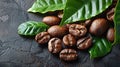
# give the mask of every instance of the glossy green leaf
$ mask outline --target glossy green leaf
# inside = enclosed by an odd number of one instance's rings
[[[91,59],[92,58],[96,58],[104,56],[110,52],[112,47],[112,43],[110,43],[107,39],[103,38],[96,38],[98,37],[94,38],[93,45],[92,47],[89,51]]]
[[[101,13],[106,9],[112,4],[112,0],[67,0],[66,6],[64,10],[64,15],[60,25],[63,25],[69,23],[78,21],[88,19],[97,15]]]
[[[45,13],[51,11],[61,10],[64,9],[66,2],[66,0],[36,0],[35,2],[29,10],[28,8],[28,12],[33,12],[36,13],[34,12]]]
[[[118,0],[117,5],[115,9],[114,20],[114,25],[115,33],[115,37],[114,44],[120,44],[120,0]]]
[[[45,31],[50,27],[45,24],[41,22],[29,21],[26,22],[21,24],[20,24],[18,28],[18,34],[28,36],[33,36],[41,32]]]

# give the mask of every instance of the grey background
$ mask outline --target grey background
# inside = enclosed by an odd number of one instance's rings
[[[90,61],[89,54],[87,52],[83,51],[79,51],[79,56],[77,61],[71,62],[67,62],[61,61],[58,57],[53,55],[49,53],[47,47],[45,46],[38,46],[38,44],[32,38],[28,38],[22,37],[17,34],[17,29],[18,25],[26,21],[31,20],[37,21],[41,21],[43,15],[37,14],[27,13],[27,9],[30,8],[34,1],[35,0],[0,0],[0,67],[54,67],[52,66],[57,67],[120,67],[120,45],[118,45],[114,46],[111,52],[111,53],[106,56],[102,58],[91,60]]]

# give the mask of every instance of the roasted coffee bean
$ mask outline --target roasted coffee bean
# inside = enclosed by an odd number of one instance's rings
[[[63,42],[65,46],[71,47],[76,45],[76,40],[74,36],[70,34],[68,34],[63,37]]]
[[[53,26],[51,26],[48,30],[48,32],[51,36],[56,37],[61,37],[65,35],[66,33],[67,35],[67,28],[66,27],[62,27],[57,25]]]
[[[67,24],[65,26],[68,30],[71,24]]]
[[[92,45],[92,38],[89,36],[81,38],[77,41],[77,48],[82,50],[87,49]]]
[[[77,37],[81,37],[85,35],[87,32],[87,30],[85,26],[78,24],[71,24],[69,28],[69,33]]]
[[[109,28],[107,34],[107,39],[112,42],[114,41],[114,35],[115,31],[114,28]]]
[[[113,21],[114,15],[114,8],[113,8],[109,11],[108,11],[107,15],[106,15],[108,20],[111,21]]]
[[[50,26],[57,25],[60,23],[60,19],[58,17],[54,16],[48,16],[44,17],[42,21],[46,24]]]
[[[93,20],[88,19],[90,20],[86,20],[85,22],[85,26],[88,27],[91,25],[92,21]]]
[[[77,59],[78,55],[76,50],[72,49],[63,49],[60,53],[60,59],[66,61],[72,61]]]
[[[35,39],[39,44],[43,44],[47,43],[50,39],[50,36],[48,32],[42,32],[38,34],[37,34],[35,38]]]
[[[61,51],[62,47],[62,41],[58,38],[52,38],[48,43],[48,50],[52,53],[59,53]]]
[[[61,11],[58,13],[58,17],[62,19],[63,17],[63,11]]]
[[[107,20],[103,18],[97,18],[99,19],[95,19],[92,23],[89,30],[90,33],[96,35],[96,36],[100,36],[107,30],[108,26]]]

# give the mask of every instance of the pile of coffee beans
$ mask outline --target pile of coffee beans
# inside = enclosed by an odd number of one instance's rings
[[[47,16],[43,18],[43,22],[51,27],[45,32],[42,32],[36,35],[35,40],[41,45],[43,45],[48,44],[48,48],[49,52],[51,52],[53,54],[59,54],[59,58],[62,60],[67,61],[72,61],[77,59],[78,55],[77,51],[81,50],[85,50],[90,48],[92,46],[93,40],[92,36],[102,37],[106,37],[110,42],[113,42],[114,40],[114,31],[115,33],[114,28],[113,20],[114,14],[114,8],[110,8],[112,9],[104,12],[104,16],[100,16],[102,15],[86,20],[87,21],[76,22],[69,24],[67,24],[63,26],[59,26],[61,20],[63,16],[63,11],[59,11],[57,15]],[[52,14],[54,13],[49,13]]]

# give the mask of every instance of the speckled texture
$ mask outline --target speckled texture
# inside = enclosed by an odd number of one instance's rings
[[[27,9],[30,8],[34,1],[35,0],[0,0],[0,67],[120,67],[120,45],[118,45],[114,46],[112,51],[111,52],[111,53],[106,56],[105,57],[93,60],[90,60],[89,55],[87,52],[83,51],[79,51],[79,56],[77,61],[71,62],[66,62],[59,60],[59,58],[58,57],[53,55],[48,52],[47,45],[45,46],[38,46],[38,44],[33,40],[35,39],[30,38],[22,37],[17,34],[17,29],[18,25],[26,21],[30,20],[41,21],[43,16],[44,15],[39,14],[27,13]]]

